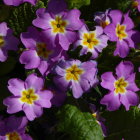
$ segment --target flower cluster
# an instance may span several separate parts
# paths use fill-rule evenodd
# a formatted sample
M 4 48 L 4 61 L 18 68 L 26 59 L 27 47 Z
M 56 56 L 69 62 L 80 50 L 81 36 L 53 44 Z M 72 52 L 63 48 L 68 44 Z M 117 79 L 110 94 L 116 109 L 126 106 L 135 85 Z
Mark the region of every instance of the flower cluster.
M 117 110 L 122 104 L 126 110 L 129 110 L 130 106 L 137 106 L 139 103 L 139 98 L 136 92 L 140 90 L 139 89 L 135 82 L 136 69 L 131 61 L 125 61 L 121 58 L 125 58 L 128 56 L 131 49 L 135 50 L 138 49 L 137 43 L 139 40 L 140 33 L 135 29 L 135 25 L 130 16 L 130 11 L 124 14 L 119 10 L 115 10 L 107 9 L 106 12 L 99 12 L 94 15 L 94 19 L 96 26 L 93 28 L 88 27 L 85 21 L 80 17 L 81 15 L 80 10 L 74 9 L 68 10 L 66 3 L 62 0 L 58 1 L 54 0 L 50 0 L 47 8 L 41 8 L 36 11 L 36 17 L 26 31 L 20 34 L 19 38 L 14 36 L 12 29 L 8 28 L 6 22 L 0 23 L 0 61 L 3 62 L 7 60 L 9 50 L 15 51 L 19 59 L 19 63 L 23 65 L 26 72 L 30 70 L 31 74 L 27 74 L 25 79 L 15 77 L 8 80 L 8 89 L 12 95 L 4 99 L 3 103 L 7 108 L 7 113 L 12 114 L 23 111 L 26 116 L 17 118 L 14 116 L 7 118 L 0 117 L 0 128 L 2 128 L 0 132 L 0 139 L 5 140 L 29 140 L 32 138 L 25 133 L 25 128 L 29 120 L 32 121 L 36 118 L 40 117 L 43 113 L 43 108 L 50 108 L 53 106 L 61 106 L 67 98 L 67 93 L 72 93 L 72 96 L 77 99 L 83 96 L 84 93 L 88 93 L 97 86 L 101 84 L 100 88 L 108 90 L 108 94 L 105 94 L 100 100 L 100 104 L 107 106 L 107 110 L 112 111 Z M 111 42 L 115 42 L 116 48 L 113 55 L 118 57 L 122 61 L 119 61 L 114 74 L 111 70 L 100 75 L 98 68 L 98 59 Z M 17 6 L 25 2 L 35 5 L 38 0 L 2 0 L 6 5 Z M 91 105 L 93 116 L 97 118 L 98 122 L 102 127 L 106 136 L 106 128 L 103 124 L 105 120 L 97 114 L 99 114 L 95 106 Z M 79 46 L 82 46 L 76 59 L 69 55 L 70 51 L 76 52 Z M 140 11 L 140 0 L 135 0 L 133 4 Z M 79 58 L 88 56 L 86 55 L 91 54 L 88 60 L 83 60 Z M 22 46 L 21 50 L 18 48 Z

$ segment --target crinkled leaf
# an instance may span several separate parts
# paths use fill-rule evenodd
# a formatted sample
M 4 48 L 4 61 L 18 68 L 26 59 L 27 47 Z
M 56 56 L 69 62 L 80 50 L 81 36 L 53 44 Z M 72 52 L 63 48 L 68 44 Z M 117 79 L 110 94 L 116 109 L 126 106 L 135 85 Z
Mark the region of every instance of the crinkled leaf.
M 103 134 L 100 126 L 94 117 L 90 113 L 86 112 L 81 112 L 77 107 L 73 105 L 68 104 L 64 106 L 63 106 L 61 110 L 59 111 L 58 115 L 59 119 L 58 130 L 59 132 L 63 132 L 69 135 L 68 140 L 103 140 Z
M 21 33 L 26 31 L 29 26 L 32 26 L 32 20 L 35 19 L 36 15 L 36 10 L 39 8 L 44 8 L 44 3 L 41 1 L 40 1 L 35 5 L 37 6 L 32 6 L 31 4 L 27 3 L 25 3 L 17 7 L 15 7 L 11 10 L 11 14 L 10 14 L 8 22 L 8 26 L 13 29 L 15 35 L 19 36 L 20 34 Z
M 112 112 L 108 112 L 104 113 L 104 117 L 106 120 L 106 125 L 108 132 L 108 137 L 106 137 L 106 140 L 122 140 L 123 137 L 124 139 L 125 140 L 139 140 L 140 138 L 139 131 L 140 133 L 140 109 L 137 107 L 133 107 L 128 111 L 126 111 L 122 109 L 117 111 Z

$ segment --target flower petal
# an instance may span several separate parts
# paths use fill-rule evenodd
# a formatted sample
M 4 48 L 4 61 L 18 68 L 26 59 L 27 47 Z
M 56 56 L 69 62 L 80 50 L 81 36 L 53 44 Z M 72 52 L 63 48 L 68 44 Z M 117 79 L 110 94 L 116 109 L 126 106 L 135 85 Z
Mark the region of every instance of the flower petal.
M 43 88 L 44 84 L 44 80 L 42 78 L 38 77 L 37 76 L 34 72 L 33 74 L 31 74 L 26 78 L 25 83 L 26 89 L 32 88 L 35 89 L 35 93 L 37 91 L 39 91 Z
M 14 97 L 16 96 L 12 96 L 10 97 L 9 97 L 5 99 L 4 98 L 3 104 L 7 106 L 7 111 L 10 115 L 11 114 L 18 112 L 22 110 L 22 105 L 23 105 L 19 100 L 19 98 Z
M 101 86 L 111 91 L 115 90 L 114 89 L 114 83 L 116 79 L 114 77 L 112 72 L 105 72 L 105 73 L 101 75 L 102 83 L 101 81 Z
M 36 68 L 39 66 L 40 62 L 40 58 L 35 50 L 26 50 L 28 51 L 24 51 L 21 55 L 19 59 L 21 64 L 25 64 L 25 68 L 27 69 L 31 69 Z
M 119 97 L 117 94 L 115 97 L 114 92 L 110 92 L 110 93 L 106 95 L 101 99 L 100 103 L 106 105 L 108 110 L 111 111 L 113 111 L 119 109 L 119 108 L 121 104 L 119 98 Z
M 12 78 L 14 79 L 10 79 L 8 82 L 8 88 L 12 94 L 16 96 L 20 96 L 21 91 L 25 90 L 24 81 L 21 80 L 16 78 Z

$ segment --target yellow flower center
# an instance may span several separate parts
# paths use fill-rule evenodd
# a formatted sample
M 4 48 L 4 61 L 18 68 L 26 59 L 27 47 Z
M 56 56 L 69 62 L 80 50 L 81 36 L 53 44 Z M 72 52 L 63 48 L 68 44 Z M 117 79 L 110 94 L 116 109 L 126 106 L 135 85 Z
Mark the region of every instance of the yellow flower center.
M 34 89 L 30 89 L 22 91 L 22 97 L 19 99 L 23 102 L 29 104 L 33 104 L 34 102 L 35 101 L 39 99 L 37 98 L 39 98 L 37 94 L 35 94 Z
M 72 66 L 68 68 L 65 70 L 66 74 L 65 75 L 65 79 L 68 81 L 72 80 L 77 81 L 79 81 L 81 73 L 82 75 L 84 71 L 81 69 L 77 67 L 79 66 L 75 65 L 72 65 Z
M 97 117 L 97 113 L 93 113 L 92 115 L 95 119 Z
M 37 43 L 37 53 L 40 57 L 47 58 L 48 58 L 51 53 L 52 55 L 52 51 L 48 49 L 47 48 L 46 43 Z
M 116 31 L 116 36 L 120 39 L 118 40 L 122 40 L 128 36 L 125 30 L 126 30 L 126 26 L 124 25 L 117 24 Z
M 125 78 L 122 77 L 120 78 L 114 82 L 115 89 L 115 93 L 118 94 L 125 94 L 126 90 L 127 85 L 128 87 L 128 82 L 123 79 Z
M 4 46 L 5 42 L 4 38 L 1 36 L 0 37 L 0 48 L 2 48 Z
M 17 132 L 13 132 L 6 134 L 6 138 L 8 138 L 5 140 L 22 140 L 20 136 Z
M 99 44 L 99 40 L 96 38 L 96 34 L 93 32 L 91 33 L 84 33 L 82 39 L 83 37 L 82 43 L 85 47 L 86 45 L 88 49 L 92 50 L 94 47 L 95 46 Z
M 132 7 L 134 8 L 138 7 L 139 4 L 138 1 L 134 1 L 133 3 L 132 1 Z
M 107 21 L 101 21 L 100 23 L 100 27 L 101 25 L 104 29 L 108 24 L 109 26 L 110 22 L 106 20 Z
M 53 19 L 50 23 L 52 28 L 52 32 L 56 34 L 59 33 L 65 33 L 65 29 L 67 25 L 68 24 L 66 20 L 61 20 L 63 19 L 59 16 L 56 16 L 54 21 Z

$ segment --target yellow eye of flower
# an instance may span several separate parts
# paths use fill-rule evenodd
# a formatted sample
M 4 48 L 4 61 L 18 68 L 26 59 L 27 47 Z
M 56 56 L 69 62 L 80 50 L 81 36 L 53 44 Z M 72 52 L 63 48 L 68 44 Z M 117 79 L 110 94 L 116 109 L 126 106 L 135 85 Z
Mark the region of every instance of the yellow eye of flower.
M 95 46 L 99 44 L 99 40 L 96 38 L 96 34 L 93 32 L 91 33 L 84 33 L 82 39 L 83 37 L 82 41 L 82 45 L 85 46 L 90 50 L 94 49 L 94 45 Z
M 125 30 L 126 30 L 126 26 L 124 25 L 117 24 L 116 31 L 116 35 L 119 39 L 120 40 L 124 40 L 122 39 L 127 38 L 128 35 L 127 34 Z
M 17 132 L 13 132 L 6 134 L 6 138 L 8 138 L 5 140 L 22 140 L 20 136 Z
M 114 82 L 115 92 L 117 94 L 125 94 L 126 90 L 127 85 L 128 87 L 128 82 L 124 80 L 123 76 L 122 78 L 120 78 Z
M 101 25 L 104 29 L 108 24 L 109 26 L 110 22 L 106 20 L 107 21 L 101 21 L 100 23 L 100 27 Z
M 0 48 L 2 48 L 4 46 L 5 42 L 4 38 L 1 36 L 0 37 Z
M 35 101 L 39 99 L 37 98 L 39 98 L 37 94 L 35 94 L 34 89 L 30 89 L 22 91 L 22 97 L 19 99 L 23 102 L 29 104 L 33 104 L 34 102 Z
M 53 19 L 50 23 L 52 28 L 52 32 L 56 34 L 59 33 L 65 33 L 65 29 L 67 25 L 68 24 L 66 20 L 61 20 L 63 19 L 59 16 L 56 16 L 54 21 Z
M 36 47 L 37 45 L 37 53 L 40 57 L 47 58 L 48 58 L 51 53 L 52 55 L 52 51 L 48 49 L 47 48 L 46 44 L 44 43 L 37 43 Z
M 79 66 L 75 65 L 70 66 L 72 67 L 67 68 L 65 72 L 66 72 L 65 77 L 66 80 L 68 81 L 72 80 L 77 81 L 79 81 L 81 73 L 82 75 L 84 71 L 81 69 L 77 67 Z

